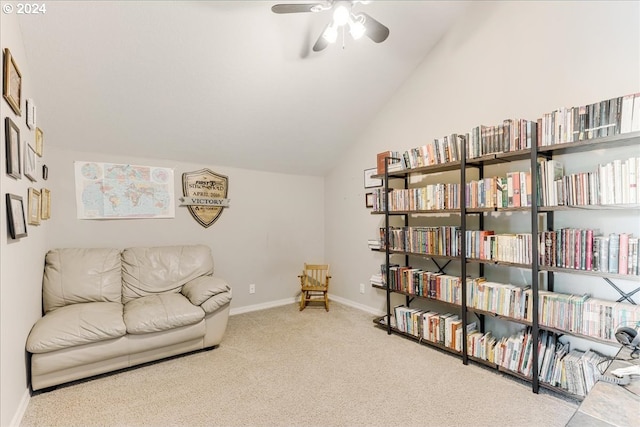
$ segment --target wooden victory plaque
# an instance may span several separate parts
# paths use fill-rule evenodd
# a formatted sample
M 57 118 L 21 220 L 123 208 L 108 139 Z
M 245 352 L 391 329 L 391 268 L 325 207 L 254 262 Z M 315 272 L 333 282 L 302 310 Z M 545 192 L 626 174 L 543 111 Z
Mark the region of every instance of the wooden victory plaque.
M 195 220 L 201 225 L 206 228 L 210 226 L 218 219 L 222 212 L 223 208 L 229 206 L 229 200 L 227 199 L 228 183 L 228 177 L 216 173 L 206 168 L 192 172 L 186 172 L 182 174 L 183 193 L 184 197 L 180 199 L 182 206 L 187 206 L 189 211 Z

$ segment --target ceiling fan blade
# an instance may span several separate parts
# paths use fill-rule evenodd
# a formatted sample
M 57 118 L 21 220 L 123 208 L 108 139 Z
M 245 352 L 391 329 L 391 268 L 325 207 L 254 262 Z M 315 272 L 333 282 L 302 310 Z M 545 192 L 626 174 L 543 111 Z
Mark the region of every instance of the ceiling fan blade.
M 313 51 L 317 52 L 321 51 L 327 47 L 329 43 L 327 39 L 324 36 L 326 29 L 331 25 L 331 21 L 330 23 L 326 25 L 313 47 Z
M 311 12 L 313 7 L 319 5 L 316 3 L 312 3 L 308 4 L 277 4 L 271 7 L 272 12 L 280 14 L 292 13 Z
M 377 43 L 383 42 L 389 35 L 389 29 L 385 26 L 364 12 L 360 12 L 359 15 L 363 15 L 365 18 L 364 25 L 366 29 L 365 34 L 373 41 Z

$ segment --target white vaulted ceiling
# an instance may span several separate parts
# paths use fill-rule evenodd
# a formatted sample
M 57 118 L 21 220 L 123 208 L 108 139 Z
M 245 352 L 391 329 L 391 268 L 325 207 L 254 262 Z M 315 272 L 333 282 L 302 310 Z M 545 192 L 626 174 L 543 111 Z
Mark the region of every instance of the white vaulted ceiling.
M 356 42 L 346 35 L 344 45 L 339 42 L 318 53 L 310 50 L 330 17 L 330 12 L 277 15 L 271 12 L 271 6 L 282 1 L 48 1 L 45 15 L 20 17 L 20 21 L 39 123 L 45 131 L 47 144 L 74 150 L 130 155 L 297 174 L 324 175 L 428 53 L 465 6 L 462 2 L 428 1 L 379 1 L 355 6 L 390 28 L 390 37 L 379 45 L 365 37 Z

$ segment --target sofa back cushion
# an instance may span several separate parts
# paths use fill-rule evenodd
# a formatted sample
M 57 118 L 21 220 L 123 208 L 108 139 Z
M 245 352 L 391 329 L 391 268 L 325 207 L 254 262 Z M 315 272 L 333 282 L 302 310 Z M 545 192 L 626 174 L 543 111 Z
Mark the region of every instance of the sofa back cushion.
M 43 280 L 43 302 L 45 313 L 70 304 L 93 302 L 121 302 L 121 262 L 120 251 L 116 249 L 93 248 L 89 249 L 77 248 L 52 249 L 45 255 L 45 266 Z
M 180 292 L 183 285 L 197 277 L 213 274 L 213 260 L 210 248 L 204 245 L 193 245 L 187 246 L 139 247 L 125 249 L 122 253 L 122 297 L 123 303 L 148 295 Z

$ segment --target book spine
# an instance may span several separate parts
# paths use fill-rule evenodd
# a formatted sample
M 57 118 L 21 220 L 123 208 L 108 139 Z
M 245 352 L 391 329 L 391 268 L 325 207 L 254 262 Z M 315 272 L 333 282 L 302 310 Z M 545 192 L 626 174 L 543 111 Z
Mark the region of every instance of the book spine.
M 609 257 L 608 261 L 609 267 L 609 272 L 616 274 L 618 273 L 619 263 L 620 234 L 611 233 L 609 237 Z
M 585 269 L 590 272 L 593 268 L 593 230 L 589 229 L 586 232 L 586 246 L 585 253 L 586 251 L 585 258 Z
M 628 263 L 629 235 L 626 233 L 621 233 L 619 236 L 619 255 L 618 270 L 618 274 L 622 274 L 624 275 L 628 274 Z

